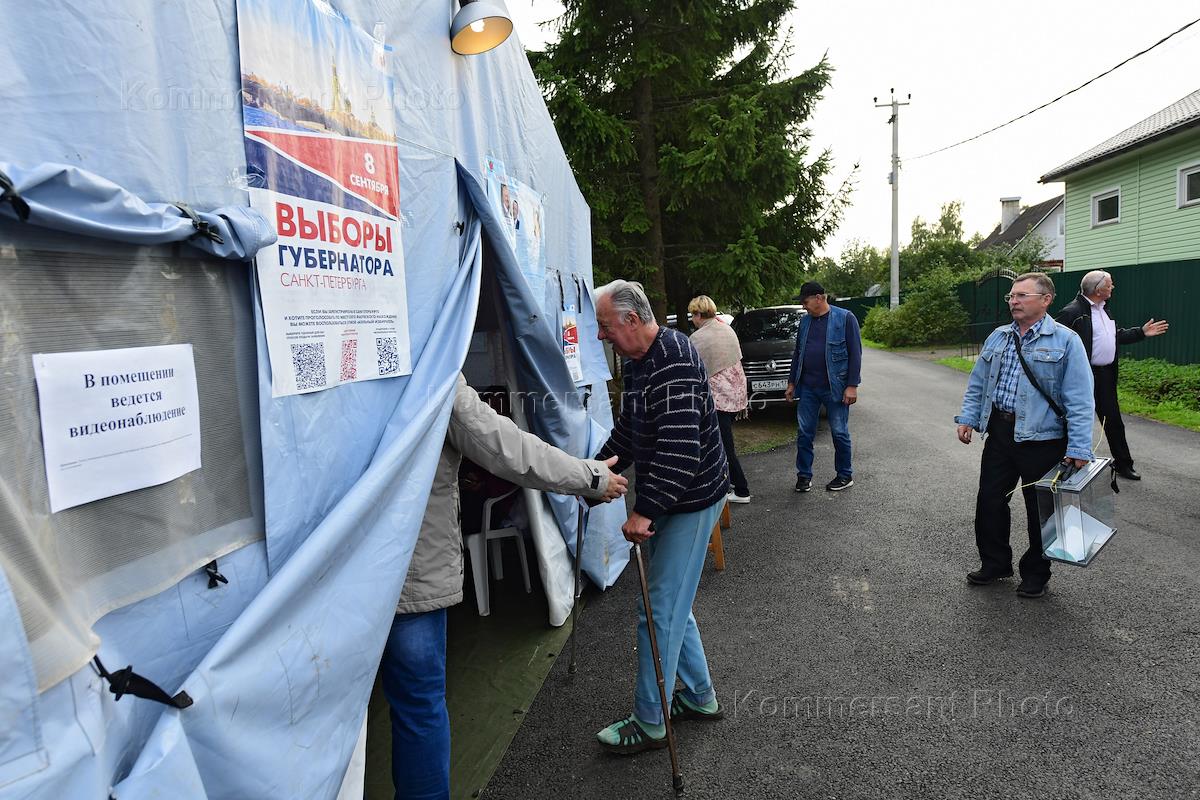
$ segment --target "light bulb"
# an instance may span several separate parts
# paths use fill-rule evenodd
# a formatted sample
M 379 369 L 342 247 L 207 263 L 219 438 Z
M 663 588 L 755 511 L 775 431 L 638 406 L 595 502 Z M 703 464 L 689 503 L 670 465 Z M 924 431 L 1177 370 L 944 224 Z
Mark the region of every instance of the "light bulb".
M 473 32 L 477 33 L 481 33 L 485 30 L 486 24 L 486 20 L 476 20 L 478 21 L 471 22 L 469 27 Z

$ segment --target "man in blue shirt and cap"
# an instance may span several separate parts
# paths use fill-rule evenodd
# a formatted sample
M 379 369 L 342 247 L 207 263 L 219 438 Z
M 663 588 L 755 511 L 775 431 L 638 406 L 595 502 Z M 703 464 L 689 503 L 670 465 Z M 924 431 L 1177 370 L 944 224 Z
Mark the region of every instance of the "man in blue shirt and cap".
M 848 425 L 849 407 L 857 401 L 857 391 L 860 381 L 862 346 L 858 321 L 852 313 L 829 304 L 824 287 L 811 280 L 801 286 L 800 302 L 807 312 L 800 323 L 785 396 L 789 401 L 796 400 L 798 424 L 795 492 L 811 491 L 813 471 L 813 446 L 820 407 L 825 406 L 835 450 L 836 477 L 824 487 L 829 491 L 840 491 L 853 486 L 851 443 Z

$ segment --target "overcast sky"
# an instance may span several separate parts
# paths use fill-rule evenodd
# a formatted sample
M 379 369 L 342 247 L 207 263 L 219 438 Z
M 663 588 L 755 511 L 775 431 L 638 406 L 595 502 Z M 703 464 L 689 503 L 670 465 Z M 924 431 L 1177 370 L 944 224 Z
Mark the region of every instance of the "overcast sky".
M 1062 193 L 1063 184 L 1038 184 L 1039 176 L 1190 93 L 1200 88 L 1200 23 L 1095 83 L 1046 109 L 976 141 L 927 158 L 914 157 L 974 135 L 1036 107 L 1119 63 L 1200 15 L 1200 5 L 1176 0 L 1144 0 L 1134 3 L 1105 0 L 1022 0 L 990 4 L 943 0 L 901 3 L 878 0 L 845 0 L 835 3 L 799 3 L 789 20 L 792 30 L 792 75 L 812 66 L 826 51 L 834 69 L 833 82 L 811 120 L 814 149 L 830 148 L 835 165 L 828 182 L 832 190 L 847 177 L 856 161 L 860 166 L 850 209 L 824 254 L 836 256 L 846 242 L 857 238 L 885 248 L 890 244 L 890 130 L 887 109 L 873 107 L 873 96 L 886 103 L 891 86 L 902 100 L 911 92 L 911 105 L 900 109 L 900 236 L 904 244 L 914 216 L 935 219 L 943 202 L 962 200 L 966 231 L 988 233 L 999 221 L 999 197 L 1019 195 L 1026 206 Z M 509 5 L 521 41 L 531 49 L 556 36 L 552 29 L 537 26 L 562 12 L 557 0 L 510 0 Z

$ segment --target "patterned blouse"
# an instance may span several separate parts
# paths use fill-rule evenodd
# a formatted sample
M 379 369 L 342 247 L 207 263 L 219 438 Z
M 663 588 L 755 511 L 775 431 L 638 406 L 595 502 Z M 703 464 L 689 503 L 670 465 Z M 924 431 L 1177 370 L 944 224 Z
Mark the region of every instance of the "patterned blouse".
M 725 412 L 739 412 L 747 407 L 748 402 L 746 377 L 741 364 L 737 363 L 710 377 L 709 381 L 711 390 L 717 410 Z

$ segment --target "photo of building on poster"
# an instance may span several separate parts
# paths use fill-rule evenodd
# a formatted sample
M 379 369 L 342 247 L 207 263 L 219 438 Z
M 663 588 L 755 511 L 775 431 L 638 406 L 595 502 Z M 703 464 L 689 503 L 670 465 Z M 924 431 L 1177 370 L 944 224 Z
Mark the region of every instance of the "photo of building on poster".
M 503 163 L 488 156 L 485 160 L 484 169 L 488 200 L 502 222 L 506 240 L 515 253 L 520 270 L 525 277 L 535 298 L 541 301 L 544 296 L 547 269 L 545 251 L 544 211 L 542 195 L 532 187 L 507 175 Z
M 279 239 L 255 258 L 272 374 L 272 394 L 276 397 L 321 390 L 347 382 L 399 376 L 411 373 L 404 263 L 401 243 L 398 153 L 391 104 L 392 85 L 384 46 L 319 0 L 237 0 L 246 158 L 251 205 L 272 223 Z

